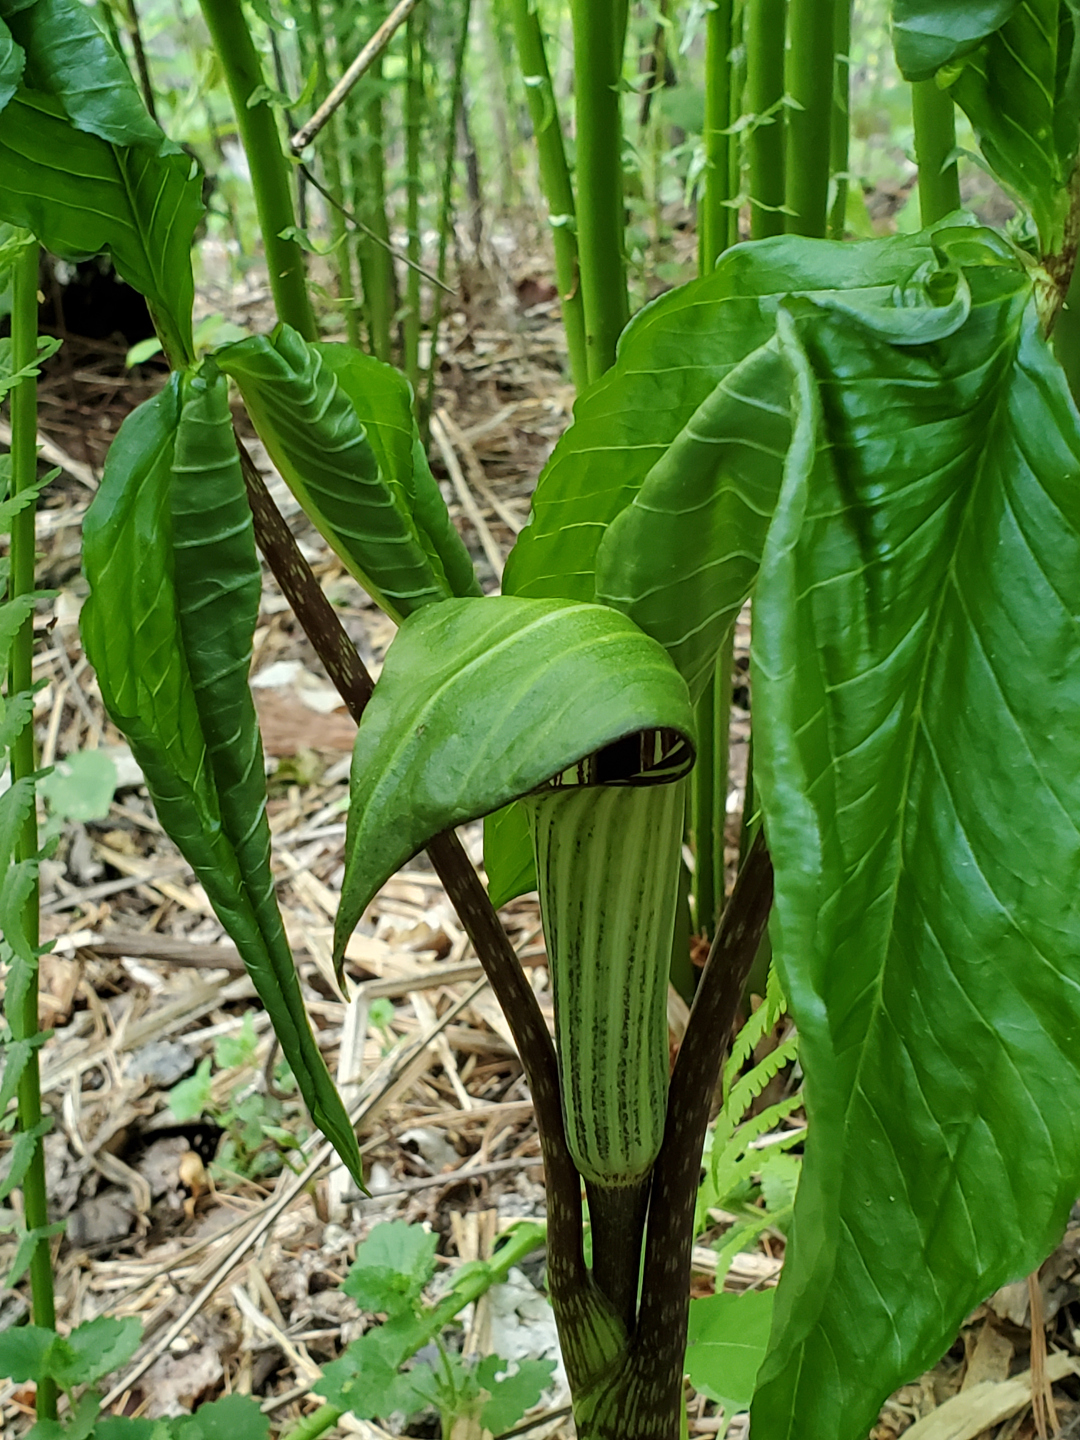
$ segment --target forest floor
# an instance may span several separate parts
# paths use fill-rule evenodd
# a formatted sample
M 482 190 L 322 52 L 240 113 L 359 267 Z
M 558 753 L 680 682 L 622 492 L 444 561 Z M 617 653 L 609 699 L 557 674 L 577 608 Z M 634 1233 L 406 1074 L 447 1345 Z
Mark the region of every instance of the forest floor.
M 357 1119 L 372 1198 L 362 1198 L 312 1134 L 280 1073 L 269 1023 L 201 888 L 157 823 L 128 748 L 107 721 L 78 636 L 80 527 L 111 437 L 128 411 L 159 388 L 162 373 L 151 365 L 126 371 L 122 342 L 69 339 L 41 384 L 42 458 L 62 471 L 46 492 L 39 518 L 40 582 L 57 596 L 37 617 L 37 719 L 42 765 L 58 764 L 43 820 L 59 834 L 59 847 L 42 871 L 43 938 L 55 944 L 42 963 L 41 1023 L 55 1030 L 43 1053 L 45 1098 L 56 1125 L 45 1141 L 52 1217 L 67 1222 L 55 1254 L 60 1322 L 68 1327 L 104 1312 L 141 1318 L 145 1344 L 109 1391 L 118 1414 L 171 1414 L 235 1390 L 257 1396 L 276 1431 L 315 1408 L 312 1390 L 322 1366 L 371 1322 L 338 1287 L 358 1242 L 385 1218 L 427 1223 L 438 1233 L 440 1272 L 489 1255 L 497 1234 L 518 1219 L 544 1215 L 543 1173 L 528 1094 L 512 1039 L 446 896 L 422 855 L 382 889 L 349 945 L 347 1002 L 334 983 L 329 944 L 340 886 L 349 758 L 355 729 L 269 574 L 254 648 L 253 683 L 265 740 L 277 891 L 320 1045 Z M 494 248 L 461 288 L 469 298 L 450 314 L 442 353 L 432 461 L 487 591 L 497 588 L 502 561 L 526 519 L 534 480 L 571 414 L 558 312 L 539 257 L 501 261 Z M 1009 1286 L 972 1315 L 945 1362 L 887 1402 L 872 1440 L 1026 1440 L 1045 1433 L 1080 1434 L 1080 1223 L 1042 1269 L 1038 1286 Z M 539 1259 L 464 1315 L 465 1352 L 559 1358 L 553 1320 L 541 1291 Z M 377 674 L 393 631 L 314 533 L 254 442 L 253 448 L 312 565 L 368 666 Z M 538 910 L 531 895 L 506 907 L 502 917 L 547 1014 L 551 1003 Z M 204 286 L 200 307 L 256 329 L 269 326 L 269 295 L 254 271 L 242 285 Z M 749 628 L 745 616 L 736 636 L 731 815 L 737 826 L 746 766 Z M 776 1284 L 784 1237 L 770 1232 L 730 1270 L 728 1289 Z M 538 1439 L 573 1436 L 565 1387 L 555 1383 L 526 1432 Z M 32 1394 L 0 1384 L 0 1432 L 17 1437 L 32 1424 Z M 699 1397 L 690 1404 L 690 1434 L 723 1431 L 714 1406 Z M 714 1252 L 705 1244 L 695 1251 L 694 1293 L 711 1293 Z M 0 1328 L 26 1316 L 22 1291 L 0 1291 Z M 377 1424 L 348 1421 L 336 1433 L 385 1436 Z M 481 862 L 479 826 L 463 836 L 475 861 Z M 395 1433 L 438 1435 L 431 1419 Z M 0 1236 L 0 1267 L 15 1242 Z

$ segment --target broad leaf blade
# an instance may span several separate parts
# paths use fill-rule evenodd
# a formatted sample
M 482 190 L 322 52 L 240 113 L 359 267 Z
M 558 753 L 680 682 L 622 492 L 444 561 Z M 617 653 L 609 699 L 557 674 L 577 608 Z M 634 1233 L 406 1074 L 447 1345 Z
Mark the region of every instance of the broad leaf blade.
M 15 40 L 6 24 L 0 24 L 0 109 L 7 105 L 18 87 L 25 68 L 25 52 Z
M 847 317 L 795 308 L 803 350 L 787 330 L 799 419 L 756 593 L 754 646 L 755 766 L 777 878 L 772 943 L 799 1030 L 809 1121 L 806 1165 L 752 1426 L 760 1440 L 854 1440 L 867 1432 L 885 1394 L 938 1360 L 967 1312 L 997 1286 L 1034 1268 L 1055 1243 L 1080 1185 L 1080 1077 L 1074 1040 L 1080 1020 L 1080 736 L 1074 722 L 1080 697 L 1080 423 L 1061 374 L 1040 338 L 1027 276 L 1020 265 L 971 268 L 971 317 L 946 345 L 892 345 Z
M 1004 24 L 1017 9 L 1022 0 L 967 0 L 961 5 L 952 0 L 893 0 L 892 27 L 897 61 L 906 78 L 913 81 L 930 78 L 937 70 L 969 53 Z
M 456 600 L 426 608 L 405 622 L 389 649 L 383 671 L 361 723 L 354 750 L 345 873 L 335 935 L 335 952 L 339 957 L 365 907 L 386 879 L 440 831 L 489 813 L 536 788 L 585 757 L 646 730 L 665 729 L 692 737 L 693 717 L 685 685 L 662 649 L 622 615 L 597 605 L 506 598 Z
M 222 377 L 188 380 L 182 397 L 180 376 L 125 421 L 109 454 L 103 483 L 84 524 L 84 564 L 92 591 L 82 615 L 83 638 L 111 718 L 128 737 L 151 791 L 160 820 L 196 872 L 223 924 L 235 942 L 269 1013 L 312 1116 L 359 1179 L 360 1165 L 355 1137 L 311 1033 L 273 891 L 261 745 L 246 676 L 259 598 L 259 571 Z
M 192 359 L 191 309 L 194 294 L 190 255 L 195 228 L 203 212 L 200 178 L 190 158 L 183 154 L 157 154 L 150 146 L 120 147 L 73 127 L 53 98 L 21 88 L 0 114 L 0 219 L 33 232 L 44 246 L 61 257 L 75 262 L 108 250 L 121 276 L 145 296 L 174 365 Z
M 725 1426 L 734 1415 L 747 1409 L 753 1396 L 756 1378 L 766 1351 L 776 1291 L 766 1290 L 742 1294 L 721 1293 L 691 1300 L 689 1309 L 688 1346 L 686 1354 L 686 1372 L 690 1382 L 699 1393 L 722 1405 Z
M 838 289 L 866 299 L 890 293 L 899 276 L 934 258 L 931 240 L 922 235 L 854 245 L 805 245 L 799 237 L 785 237 L 730 249 L 709 276 L 667 294 L 639 313 L 621 337 L 616 365 L 575 403 L 575 421 L 560 440 L 537 484 L 530 521 L 510 554 L 504 578 L 504 594 L 596 600 L 596 554 L 609 524 L 633 501 L 647 477 L 704 402 L 737 364 L 772 337 L 778 300 L 788 294 L 824 294 Z M 682 567 L 682 556 L 661 554 L 656 560 Z
M 1043 255 L 1057 255 L 1066 243 L 1066 227 L 1073 194 L 1070 186 L 1080 142 L 1080 57 L 1072 5 L 1061 0 L 1021 0 L 1008 22 L 965 58 L 950 93 L 969 117 L 986 160 L 1000 181 L 1032 211 Z
M 484 818 L 484 860 L 487 873 L 489 896 L 496 910 L 523 893 L 538 888 L 532 838 L 526 813 L 516 801 Z
M 168 144 L 162 131 L 149 115 L 127 65 L 95 23 L 91 10 L 79 0 L 34 0 L 28 5 L 2 0 L 0 12 L 27 56 L 24 83 L 28 89 L 57 99 L 74 126 L 119 146 L 142 145 L 158 152 Z M 171 144 L 170 149 L 179 153 L 179 147 Z
M 438 497 L 445 520 L 441 526 L 432 501 L 430 472 L 417 474 L 415 437 L 406 383 L 392 371 L 342 346 L 309 345 L 288 326 L 279 326 L 272 337 L 255 337 L 224 348 L 216 356 L 223 370 L 237 381 L 248 410 L 279 471 L 345 566 L 395 620 L 453 593 L 446 566 L 459 584 L 469 584 L 469 593 L 480 593 L 472 569 Z

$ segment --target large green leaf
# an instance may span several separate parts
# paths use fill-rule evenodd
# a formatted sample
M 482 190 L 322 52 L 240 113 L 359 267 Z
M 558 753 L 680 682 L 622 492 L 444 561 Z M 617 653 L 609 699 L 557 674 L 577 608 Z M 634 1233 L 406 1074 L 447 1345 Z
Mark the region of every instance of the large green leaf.
M 926 235 L 848 246 L 784 237 L 728 251 L 711 275 L 659 299 L 632 322 L 621 341 L 616 367 L 576 403 L 574 423 L 559 442 L 537 485 L 531 519 L 510 556 L 503 585 L 507 593 L 601 600 L 630 614 L 643 629 L 666 646 L 696 692 L 755 576 L 778 485 L 787 432 L 786 386 L 772 341 L 779 298 L 789 294 L 826 296 L 838 292 L 857 315 L 887 305 L 910 311 L 915 324 L 937 308 L 924 280 L 905 284 L 924 267 L 935 273 L 934 239 Z M 485 862 L 493 898 L 501 904 L 536 885 L 524 820 L 511 809 L 485 824 Z
M 14 94 L 22 77 L 25 65 L 25 53 L 15 41 L 7 25 L 0 22 L 0 109 L 7 105 Z
M 892 0 L 892 28 L 897 61 L 906 78 L 916 80 L 929 78 L 940 68 L 964 56 L 1004 25 L 1022 0 L 977 0 L 959 4 L 954 0 Z
M 45 247 L 63 258 L 77 261 L 108 250 L 120 275 L 145 296 L 172 362 L 185 363 L 192 358 L 191 312 L 193 288 L 190 254 L 194 231 L 202 213 L 201 182 L 194 163 L 183 153 L 158 153 L 148 145 L 120 146 L 75 127 L 65 115 L 58 99 L 22 88 L 0 113 L 0 219 L 32 231 Z
M 198 876 L 218 916 L 237 946 L 272 1021 L 310 1112 L 359 1181 L 360 1163 L 356 1140 L 311 1032 L 273 890 L 262 749 L 248 682 L 251 643 L 259 606 L 260 572 L 229 414 L 226 381 L 209 367 L 202 377 L 172 377 L 165 391 L 127 417 L 110 451 L 103 481 L 84 522 L 84 567 L 92 590 L 82 614 L 82 633 L 110 717 L 127 736 L 146 778 L 162 823 Z
M 354 752 L 344 882 L 334 941 L 339 957 L 362 912 L 386 879 L 441 831 L 489 813 L 532 790 L 597 752 L 620 766 L 642 732 L 667 731 L 689 739 L 694 730 L 687 688 L 661 647 L 615 611 L 589 604 L 498 597 L 456 600 L 425 608 L 405 622 L 389 648 L 384 669 L 360 726 Z M 692 750 L 683 747 L 684 765 L 692 764 Z
M 481 592 L 466 550 L 452 525 L 418 441 L 408 384 L 396 371 L 344 345 L 312 345 L 283 324 L 269 337 L 254 337 L 223 348 L 216 357 L 223 370 L 236 380 L 255 426 L 279 470 L 310 517 L 350 571 L 394 619 L 400 619 L 434 600 Z
M 777 879 L 772 944 L 799 1029 L 810 1135 L 771 1343 L 753 1413 L 756 1440 L 856 1440 L 866 1434 L 885 1394 L 938 1360 L 969 1309 L 1002 1283 L 1032 1270 L 1055 1244 L 1080 1185 L 1080 713 L 1080 419 L 1039 331 L 1029 277 L 1020 263 L 970 267 L 971 314 L 946 341 L 910 345 L 832 310 L 793 302 L 782 340 L 793 371 L 797 424 L 756 593 L 754 623 L 755 770 Z
M 14 37 L 27 53 L 24 83 L 29 90 L 56 98 L 75 127 L 117 145 L 146 145 L 156 152 L 167 148 L 179 154 L 179 146 L 168 144 L 161 129 L 150 117 L 125 61 L 95 23 L 92 11 L 80 0 L 33 0 L 29 4 L 0 0 L 0 16 L 6 21 Z
M 1080 144 L 1080 47 L 1076 42 L 1076 0 L 1000 0 L 978 5 L 958 5 L 948 0 L 894 1 L 894 32 L 898 61 L 909 80 L 937 77 L 969 117 L 986 160 L 998 179 L 1032 211 L 1043 254 L 1057 256 L 1066 245 L 1066 226 L 1072 199 L 1071 181 Z
M 691 421 L 695 412 L 737 364 L 773 336 L 777 304 L 784 295 L 846 292 L 854 301 L 888 297 L 898 277 L 933 259 L 932 242 L 924 235 L 853 245 L 825 244 L 807 246 L 796 236 L 731 248 L 708 276 L 665 295 L 639 313 L 621 338 L 616 365 L 575 403 L 574 422 L 560 440 L 537 483 L 530 520 L 508 558 L 503 593 L 594 601 L 597 551 L 608 526 L 635 497 L 646 478 Z M 681 568 L 682 555 L 657 556 Z

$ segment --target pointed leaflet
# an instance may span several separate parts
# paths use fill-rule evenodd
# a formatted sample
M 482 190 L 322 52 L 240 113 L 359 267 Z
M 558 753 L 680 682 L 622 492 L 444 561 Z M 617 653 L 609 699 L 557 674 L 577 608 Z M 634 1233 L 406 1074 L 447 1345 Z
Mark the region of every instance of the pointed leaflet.
M 255 337 L 221 349 L 215 359 L 239 386 L 247 408 L 274 462 L 310 517 L 353 575 L 392 617 L 399 620 L 423 605 L 455 594 L 481 594 L 467 552 L 453 527 L 419 445 L 408 384 L 399 373 L 345 345 L 309 345 L 293 329 L 281 324 L 271 337 Z
M 1007 21 L 1020 4 L 1020 0 L 977 0 L 958 5 L 955 0 L 892 0 L 892 31 L 898 64 L 908 80 L 928 79 L 940 68 L 966 55 Z
M 172 362 L 179 365 L 192 359 L 191 312 L 193 289 L 190 255 L 195 228 L 202 213 L 201 182 L 195 165 L 186 154 L 157 153 L 150 146 L 119 146 L 72 126 L 56 98 L 21 88 L 0 114 L 0 219 L 32 231 L 44 246 L 64 259 L 78 261 L 108 250 L 121 276 L 144 295 Z
M 386 879 L 440 831 L 484 815 L 529 792 L 595 752 L 624 739 L 632 749 L 640 732 L 663 728 L 692 737 L 693 723 L 687 688 L 662 649 L 621 614 L 590 604 L 499 598 L 454 600 L 425 608 L 405 622 L 389 648 L 382 674 L 360 725 L 354 752 L 344 883 L 334 939 L 338 958 L 366 906 Z
M 668 650 L 696 699 L 713 673 L 719 648 L 755 581 L 790 439 L 787 367 L 772 339 L 721 379 L 653 467 L 633 501 L 609 526 L 597 552 L 597 597 L 625 613 Z M 886 293 L 837 292 L 830 304 L 891 336 L 925 343 L 943 339 L 965 321 L 969 306 L 968 284 L 949 256 L 954 251 L 980 265 L 998 257 L 1000 242 L 988 249 L 989 231 L 939 228 L 933 239 L 941 254 L 910 273 L 902 251 L 893 289 Z M 832 246 L 819 242 L 802 243 L 806 270 L 827 260 Z
M 833 312 L 795 304 L 800 343 L 787 328 L 798 423 L 756 593 L 754 625 L 755 767 L 777 879 L 772 942 L 799 1031 L 810 1125 L 806 1161 L 773 1334 L 753 1414 L 757 1440 L 853 1440 L 866 1434 L 885 1394 L 938 1360 L 967 1312 L 997 1286 L 1036 1267 L 1058 1238 L 1080 1184 L 1080 730 L 1080 424 L 1061 373 L 1039 336 L 1028 275 L 1021 265 L 971 265 L 971 316 L 945 343 L 903 345 Z
M 125 61 L 95 22 L 91 10 L 79 0 L 32 0 L 29 4 L 0 0 L 0 13 L 26 54 L 25 87 L 58 100 L 74 126 L 119 146 L 144 145 L 157 152 L 166 147 L 176 154 L 181 147 L 169 144 L 159 126 L 150 117 Z
M 225 928 L 236 943 L 271 1019 L 313 1118 L 359 1179 L 360 1164 L 354 1135 L 311 1033 L 273 890 L 261 747 L 247 676 L 261 583 L 251 524 L 229 419 L 226 382 L 208 366 L 200 378 L 173 376 L 165 390 L 126 419 L 109 453 L 103 483 L 84 524 L 84 563 L 91 590 L 82 618 L 83 639 L 111 717 L 128 738 L 146 777 L 161 822 L 196 872 Z

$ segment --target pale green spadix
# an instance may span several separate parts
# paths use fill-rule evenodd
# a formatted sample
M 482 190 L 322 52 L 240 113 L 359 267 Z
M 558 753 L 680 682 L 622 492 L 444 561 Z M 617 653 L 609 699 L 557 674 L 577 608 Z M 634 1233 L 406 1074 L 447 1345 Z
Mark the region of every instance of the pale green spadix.
M 542 915 L 554 992 L 555 1030 L 567 1140 L 575 1165 L 586 1180 L 609 1186 L 629 1185 L 647 1176 L 660 1149 L 665 1122 L 669 1065 L 667 994 L 685 810 L 686 782 L 664 784 L 589 786 L 549 790 L 526 798 L 534 844 Z

